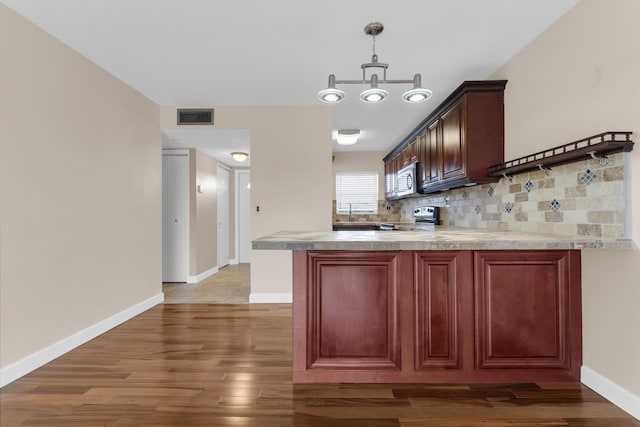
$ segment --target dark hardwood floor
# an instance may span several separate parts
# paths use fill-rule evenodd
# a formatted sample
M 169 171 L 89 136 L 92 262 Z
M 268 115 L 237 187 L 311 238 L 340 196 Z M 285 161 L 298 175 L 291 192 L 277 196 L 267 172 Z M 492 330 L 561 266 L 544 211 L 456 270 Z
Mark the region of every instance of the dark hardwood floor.
M 504 426 L 639 427 L 640 423 L 589 389 L 579 384 L 429 385 L 382 385 L 368 384 L 292 385 L 291 306 L 286 304 L 252 305 L 168 304 L 158 306 L 74 350 L 0 390 L 0 425 L 5 426 L 359 426 L 436 426 L 471 427 Z

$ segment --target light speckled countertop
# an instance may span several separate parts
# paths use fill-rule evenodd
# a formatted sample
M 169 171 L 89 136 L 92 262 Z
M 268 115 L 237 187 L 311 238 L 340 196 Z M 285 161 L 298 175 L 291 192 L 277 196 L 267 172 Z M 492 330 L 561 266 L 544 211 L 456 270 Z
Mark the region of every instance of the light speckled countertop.
M 260 250 L 504 250 L 537 249 L 632 249 L 636 246 L 631 239 L 605 239 L 586 236 L 568 236 L 466 228 L 446 227 L 425 231 L 281 231 L 252 241 L 252 248 Z

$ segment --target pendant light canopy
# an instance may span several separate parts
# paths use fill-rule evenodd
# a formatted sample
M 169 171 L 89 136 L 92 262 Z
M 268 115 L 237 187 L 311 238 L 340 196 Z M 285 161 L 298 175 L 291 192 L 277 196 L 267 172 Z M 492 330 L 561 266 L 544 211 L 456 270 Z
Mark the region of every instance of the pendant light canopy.
M 370 87 L 359 94 L 361 100 L 368 103 L 378 103 L 383 101 L 388 98 L 389 92 L 377 85 L 382 84 L 413 84 L 413 88 L 407 91 L 402 95 L 402 99 L 406 102 L 411 103 L 418 103 L 428 100 L 432 95 L 431 91 L 421 87 L 421 75 L 416 73 L 412 80 L 388 80 L 386 76 L 386 72 L 389 65 L 378 61 L 378 57 L 375 52 L 375 37 L 383 31 L 384 27 L 380 22 L 375 22 L 367 25 L 364 29 L 365 34 L 371 36 L 373 40 L 371 62 L 361 64 L 362 74 L 362 80 L 336 80 L 334 73 L 329 76 L 328 87 L 318 92 L 318 97 L 321 101 L 329 103 L 337 103 L 343 100 L 346 96 L 344 91 L 336 88 L 336 84 L 366 84 Z M 367 78 L 367 71 L 373 68 L 382 70 L 382 80 L 379 80 L 378 73 L 372 73 Z

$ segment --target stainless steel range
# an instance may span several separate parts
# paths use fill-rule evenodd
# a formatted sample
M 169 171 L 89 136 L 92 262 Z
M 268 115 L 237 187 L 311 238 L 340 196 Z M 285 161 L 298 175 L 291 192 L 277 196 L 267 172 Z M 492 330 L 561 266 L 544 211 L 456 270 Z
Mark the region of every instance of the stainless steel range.
M 415 224 L 417 228 L 421 228 L 428 229 L 440 224 L 440 212 L 439 207 L 435 206 L 422 206 L 414 209 L 413 215 L 415 220 Z

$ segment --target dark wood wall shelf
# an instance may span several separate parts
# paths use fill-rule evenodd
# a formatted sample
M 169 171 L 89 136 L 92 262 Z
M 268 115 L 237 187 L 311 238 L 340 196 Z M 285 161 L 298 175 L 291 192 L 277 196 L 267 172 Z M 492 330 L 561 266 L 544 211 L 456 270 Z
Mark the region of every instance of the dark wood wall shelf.
M 550 169 L 550 167 L 582 160 L 590 158 L 605 159 L 607 155 L 623 151 L 627 152 L 632 150 L 634 144 L 631 140 L 632 132 L 624 131 L 610 131 L 579 140 L 574 142 L 536 153 L 500 164 L 490 167 L 488 175 L 492 177 L 508 176 L 536 169 Z

